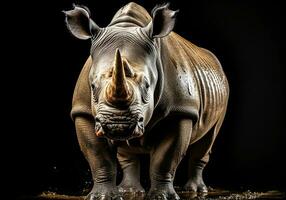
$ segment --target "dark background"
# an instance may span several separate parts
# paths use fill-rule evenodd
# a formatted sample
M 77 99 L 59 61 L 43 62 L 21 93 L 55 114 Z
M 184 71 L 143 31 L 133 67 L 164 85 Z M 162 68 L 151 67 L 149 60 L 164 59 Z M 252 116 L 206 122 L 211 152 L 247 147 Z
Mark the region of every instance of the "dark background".
M 230 90 L 229 108 L 223 126 L 215 144 L 211 160 L 205 171 L 205 181 L 208 185 L 230 189 L 270 190 L 274 189 L 285 190 L 285 120 L 285 109 L 283 96 L 285 91 L 284 48 L 284 34 L 282 30 L 285 23 L 282 16 L 283 6 L 274 1 L 263 3 L 259 1 L 233 1 L 225 0 L 211 1 L 203 0 L 201 1 L 171 1 L 171 9 L 180 9 L 174 31 L 198 45 L 210 49 L 219 59 L 229 80 Z M 2 106 L 10 111 L 6 115 L 9 139 L 2 139 L 3 145 L 9 144 L 9 148 L 4 151 L 8 160 L 4 165 L 8 167 L 11 176 L 9 187 L 14 191 L 27 195 L 49 190 L 69 194 L 74 193 L 79 194 L 83 189 L 91 186 L 88 166 L 79 149 L 73 124 L 69 116 L 73 89 L 82 66 L 89 54 L 90 41 L 82 41 L 75 38 L 67 31 L 61 11 L 71 9 L 74 2 L 89 7 L 95 22 L 102 27 L 107 25 L 117 10 L 129 1 L 120 0 L 112 1 L 63 0 L 65 1 L 36 1 L 32 3 L 16 3 L 7 8 L 10 14 L 1 19 L 7 25 L 5 29 L 12 37 L 10 46 L 5 50 L 10 52 L 8 72 L 4 74 L 10 81 L 4 83 L 5 100 L 13 106 Z M 150 11 L 155 5 L 165 1 L 136 1 Z M 184 177 L 184 173 L 180 171 L 177 179 Z

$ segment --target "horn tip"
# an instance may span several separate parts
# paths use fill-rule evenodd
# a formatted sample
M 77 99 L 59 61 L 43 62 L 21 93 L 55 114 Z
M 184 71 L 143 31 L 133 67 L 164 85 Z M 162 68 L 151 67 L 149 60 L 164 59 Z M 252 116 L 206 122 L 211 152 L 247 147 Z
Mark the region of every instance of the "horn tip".
M 116 48 L 116 55 L 119 55 L 117 54 L 121 55 L 120 54 L 119 48 Z
M 121 55 L 119 49 L 120 48 L 116 48 L 115 57 L 115 65 L 121 63 L 119 64 L 123 64 L 120 62 L 122 62 Z

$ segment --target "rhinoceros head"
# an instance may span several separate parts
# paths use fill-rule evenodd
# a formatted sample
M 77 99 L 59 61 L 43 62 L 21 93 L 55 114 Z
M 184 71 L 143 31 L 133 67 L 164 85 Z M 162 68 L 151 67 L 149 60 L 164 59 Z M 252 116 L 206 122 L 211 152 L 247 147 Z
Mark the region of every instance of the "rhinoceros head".
M 124 13 L 124 7 L 118 11 L 115 18 L 108 27 L 101 28 L 91 19 L 89 10 L 85 7 L 75 6 L 73 10 L 65 11 L 67 24 L 68 28 L 74 36 L 80 39 L 91 39 L 91 51 L 92 65 L 89 76 L 89 80 L 92 100 L 92 107 L 95 120 L 95 125 L 96 133 L 99 137 L 103 135 L 114 140 L 127 140 L 133 138 L 142 136 L 144 132 L 144 128 L 151 118 L 156 103 L 154 96 L 158 86 L 159 74 L 157 67 L 159 60 L 159 53 L 157 44 L 154 38 L 159 38 L 167 36 L 172 30 L 174 26 L 176 11 L 169 10 L 167 5 L 156 7 L 153 11 L 152 19 L 149 14 L 145 14 L 145 9 L 135 3 L 128 4 L 132 11 L 128 10 Z

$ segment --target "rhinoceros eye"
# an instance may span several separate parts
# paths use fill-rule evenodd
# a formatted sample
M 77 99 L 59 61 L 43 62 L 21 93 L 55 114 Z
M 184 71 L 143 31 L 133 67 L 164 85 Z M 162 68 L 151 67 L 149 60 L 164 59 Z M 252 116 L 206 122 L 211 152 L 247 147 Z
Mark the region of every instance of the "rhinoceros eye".
M 150 85 L 148 81 L 146 80 L 144 81 L 146 89 L 149 89 Z
M 140 88 L 141 88 L 142 98 L 143 103 L 148 103 L 149 101 L 150 95 L 149 90 L 150 86 L 149 81 L 145 78 L 143 78 L 143 81 Z
M 95 88 L 95 84 L 93 82 L 91 85 L 92 90 L 96 89 Z
M 91 86 L 92 94 L 94 102 L 98 102 L 99 92 L 100 94 L 100 88 L 96 85 L 98 84 L 92 83 Z

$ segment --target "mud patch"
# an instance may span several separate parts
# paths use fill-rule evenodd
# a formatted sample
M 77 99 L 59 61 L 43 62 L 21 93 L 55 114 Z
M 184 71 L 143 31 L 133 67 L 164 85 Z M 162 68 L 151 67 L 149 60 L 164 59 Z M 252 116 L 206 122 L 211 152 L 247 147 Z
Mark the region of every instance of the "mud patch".
M 247 190 L 249 191 L 238 192 L 225 190 L 215 189 L 210 189 L 210 192 L 207 194 L 198 194 L 190 192 L 184 191 L 178 191 L 178 193 L 182 200 L 248 200 L 253 199 L 257 200 L 274 199 L 285 199 L 285 193 L 278 191 L 275 190 L 263 192 L 254 192 Z M 45 192 L 35 197 L 30 197 L 22 198 L 22 200 L 78 200 L 84 200 L 84 196 L 74 196 L 58 194 L 53 192 Z M 144 200 L 144 194 L 140 193 L 130 192 L 124 194 L 124 199 L 127 200 Z

